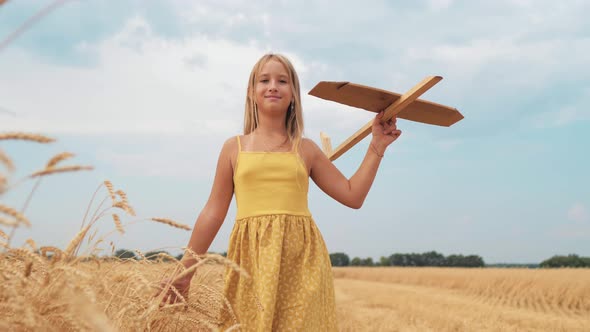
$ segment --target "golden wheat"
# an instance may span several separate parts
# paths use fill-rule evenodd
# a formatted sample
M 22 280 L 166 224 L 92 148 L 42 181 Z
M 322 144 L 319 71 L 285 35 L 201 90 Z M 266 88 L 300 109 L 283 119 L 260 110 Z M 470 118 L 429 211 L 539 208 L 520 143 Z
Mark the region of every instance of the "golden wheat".
M 11 159 L 0 149 L 0 163 L 4 164 L 7 170 L 10 172 L 14 171 L 14 164 L 13 164 Z
M 37 245 L 35 241 L 31 238 L 28 238 L 26 241 L 26 243 L 30 246 L 33 251 L 36 251 L 37 249 Z
M 68 159 L 75 156 L 74 154 L 68 152 L 64 152 L 56 155 L 49 160 L 46 165 L 46 169 L 54 168 L 57 164 L 64 160 Z
M 30 221 L 21 213 L 16 210 L 15 209 L 5 205 L 1 204 L 0 205 L 0 213 L 2 213 L 10 216 L 20 223 L 25 224 L 25 225 L 30 227 L 31 225 Z
M 6 190 L 7 183 L 7 179 L 1 172 L 0 175 L 0 194 L 3 194 Z
M 77 249 L 79 245 L 92 225 L 93 224 L 89 224 L 77 233 L 75 237 L 71 240 L 63 254 L 67 257 L 71 257 L 76 249 Z
M 187 225 L 179 223 L 167 218 L 159 218 L 155 217 L 150 219 L 153 221 L 154 221 L 172 226 L 173 227 L 185 230 L 192 230 L 190 229 L 192 228 Z
M 0 225 L 3 225 L 11 227 L 15 227 L 19 225 L 19 222 L 16 220 L 10 220 L 0 216 Z
M 93 166 L 84 166 L 74 165 L 72 166 L 63 166 L 61 167 L 47 168 L 33 173 L 29 176 L 32 178 L 48 175 L 59 173 L 70 172 L 82 171 L 89 170 L 93 170 Z
M 0 133 L 0 140 L 22 140 L 35 142 L 40 143 L 50 143 L 56 140 L 45 135 L 28 133 L 18 132 L 9 132 L 7 133 Z
M 106 180 L 103 182 L 108 191 L 109 194 L 112 200 L 112 203 L 115 203 L 116 197 L 114 192 L 114 188 L 112 184 L 109 180 Z
M 116 214 L 112 214 L 113 220 L 115 224 L 117 230 L 120 234 L 124 234 L 125 232 L 120 220 L 119 216 Z
M 590 278 L 590 269 L 557 269 L 553 270 L 537 269 L 471 269 L 449 268 L 383 268 L 334 268 L 337 309 L 341 331 L 492 331 L 590 331 L 590 308 L 584 304 L 589 302 Z

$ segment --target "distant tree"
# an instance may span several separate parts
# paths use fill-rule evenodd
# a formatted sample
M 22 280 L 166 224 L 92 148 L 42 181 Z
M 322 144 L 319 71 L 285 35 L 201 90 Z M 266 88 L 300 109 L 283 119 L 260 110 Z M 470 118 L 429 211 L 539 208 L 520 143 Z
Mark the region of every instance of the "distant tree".
M 393 266 L 408 266 L 407 257 L 405 254 L 396 253 L 389 256 L 390 264 Z
M 445 260 L 445 256 L 435 251 L 431 251 L 422 254 L 422 260 L 423 266 L 441 266 L 443 265 Z
M 350 265 L 353 266 L 360 266 L 361 264 L 361 259 L 359 257 L 355 257 L 351 260 Z
M 366 258 L 361 260 L 361 266 L 374 266 L 374 263 L 372 258 L 370 257 Z
M 389 258 L 387 257 L 381 256 L 380 258 L 379 265 L 382 266 L 391 266 L 391 262 Z
M 466 267 L 484 267 L 485 265 L 483 258 L 477 255 L 469 255 L 464 258 L 464 262 L 463 266 Z
M 136 257 L 136 256 L 135 252 L 130 250 L 124 249 L 120 249 L 115 252 L 114 256 L 121 259 L 135 259 Z
M 176 256 L 174 257 L 179 261 L 181 261 L 184 256 L 184 253 L 181 253 Z
M 575 268 L 582 267 L 590 267 L 590 257 L 581 257 L 575 254 L 571 254 L 567 256 L 554 256 L 540 263 L 540 266 L 544 268 L 550 268 L 571 267 Z
M 347 254 L 339 252 L 340 253 L 334 253 L 330 254 L 330 257 L 331 265 L 334 266 L 340 267 L 345 266 L 349 266 L 350 262 L 349 256 Z

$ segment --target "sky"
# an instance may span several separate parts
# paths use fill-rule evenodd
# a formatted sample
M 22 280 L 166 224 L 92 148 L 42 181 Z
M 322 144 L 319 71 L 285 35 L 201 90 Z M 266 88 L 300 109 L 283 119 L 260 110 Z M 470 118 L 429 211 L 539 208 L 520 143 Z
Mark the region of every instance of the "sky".
M 449 128 L 397 120 L 403 135 L 387 149 L 371 191 L 361 209 L 355 211 L 336 202 L 310 182 L 309 207 L 330 252 L 345 252 L 351 257 L 374 257 L 434 250 L 443 254 L 481 255 L 486 263 L 536 263 L 555 255 L 577 254 L 590 257 L 590 68 L 590 24 L 584 14 L 590 11 L 589 1 L 530 1 L 524 0 L 468 1 L 439 0 L 407 1 L 322 1 L 127 1 L 109 2 L 89 0 L 67 1 L 0 50 L 0 132 L 19 131 L 46 134 L 58 140 L 50 145 L 11 141 L 0 142 L 0 147 L 13 161 L 17 169 L 11 173 L 0 165 L 0 173 L 8 175 L 11 189 L 0 198 L 1 203 L 22 209 L 36 182 L 18 180 L 43 167 L 53 155 L 66 151 L 77 154 L 63 165 L 93 165 L 94 171 L 49 176 L 42 179 L 25 211 L 33 227 L 17 229 L 13 245 L 20 246 L 30 237 L 40 245 L 66 246 L 80 228 L 87 210 L 91 216 L 106 196 L 104 186 L 92 197 L 104 179 L 126 192 L 138 217 L 120 216 L 129 225 L 125 234 L 112 233 L 114 226 L 108 210 L 95 226 L 117 249 L 166 250 L 176 254 L 186 245 L 191 233 L 146 220 L 151 217 L 165 217 L 193 226 L 208 197 L 220 148 L 225 140 L 242 132 L 247 78 L 255 62 L 266 52 L 283 53 L 293 62 L 301 81 L 306 136 L 320 145 L 320 130 L 328 134 L 336 146 L 374 117 L 373 113 L 313 97 L 307 94 L 319 81 L 346 81 L 403 93 L 428 76 L 439 75 L 445 78 L 420 98 L 457 108 L 465 118 Z M 0 42 L 51 1 L 13 0 L 0 6 Z M 368 147 L 367 138 L 333 163 L 349 178 L 357 170 Z M 235 199 L 210 251 L 225 252 L 236 212 Z

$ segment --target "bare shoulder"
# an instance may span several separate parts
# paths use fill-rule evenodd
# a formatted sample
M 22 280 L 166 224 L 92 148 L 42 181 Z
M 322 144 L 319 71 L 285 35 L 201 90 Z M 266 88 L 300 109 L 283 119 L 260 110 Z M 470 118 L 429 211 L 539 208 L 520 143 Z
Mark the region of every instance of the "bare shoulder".
M 227 150 L 232 151 L 235 149 L 237 152 L 238 148 L 238 143 L 237 138 L 236 136 L 232 136 L 228 138 L 227 138 L 224 143 L 223 145 L 223 149 L 229 149 Z
M 232 136 L 232 137 L 227 138 L 224 143 L 220 153 L 220 157 L 229 161 L 232 167 L 233 168 L 237 159 L 237 157 L 239 150 L 238 140 L 237 140 L 236 136 Z
M 308 138 L 302 138 L 300 146 L 301 146 L 300 151 L 302 155 L 306 156 L 312 160 L 316 158 L 318 155 L 318 153 L 323 153 L 320 147 L 312 140 Z
M 308 174 L 312 173 L 314 166 L 314 164 L 318 159 L 320 153 L 323 153 L 317 144 L 312 140 L 308 138 L 302 138 L 299 149 L 300 156 L 303 158 L 308 169 Z

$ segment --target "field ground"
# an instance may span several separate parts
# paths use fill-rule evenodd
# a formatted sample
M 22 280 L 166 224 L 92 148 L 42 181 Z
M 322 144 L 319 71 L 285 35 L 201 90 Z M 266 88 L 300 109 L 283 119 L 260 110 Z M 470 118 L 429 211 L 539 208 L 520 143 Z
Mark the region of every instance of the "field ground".
M 341 331 L 590 331 L 590 269 L 535 270 L 519 269 L 485 269 L 389 268 L 334 268 L 338 316 Z
M 340 331 L 590 331 L 590 269 L 505 269 L 401 268 L 393 267 L 373 268 L 334 268 L 336 300 Z M 75 263 L 43 261 L 35 255 L 20 251 L 23 256 L 16 260 L 0 259 L 0 330 L 31 331 L 97 330 L 102 331 L 130 331 L 145 330 L 168 331 L 209 331 L 216 326 L 219 310 L 228 310 L 227 302 L 222 296 L 224 266 L 216 263 L 201 266 L 193 279 L 188 303 L 159 308 L 159 300 L 153 298 L 155 288 L 163 278 L 176 268 L 178 263 L 160 263 L 145 261 L 94 261 Z

